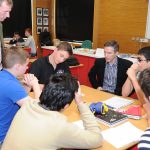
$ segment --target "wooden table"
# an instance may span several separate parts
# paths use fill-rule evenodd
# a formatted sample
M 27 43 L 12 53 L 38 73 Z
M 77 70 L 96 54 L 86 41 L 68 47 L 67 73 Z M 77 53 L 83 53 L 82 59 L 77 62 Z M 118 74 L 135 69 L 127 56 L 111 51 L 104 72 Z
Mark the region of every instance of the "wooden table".
M 87 102 L 94 102 L 103 101 L 114 96 L 115 95 L 104 92 L 100 91 L 99 91 L 95 89 L 82 85 L 81 84 L 81 89 L 82 93 L 86 96 L 83 96 L 84 101 Z M 74 102 L 75 101 L 73 101 L 69 108 L 63 113 L 68 117 L 69 121 L 76 121 L 80 119 L 80 116 L 76 106 Z M 129 121 L 130 122 L 137 127 L 142 130 L 145 130 L 148 126 L 147 122 L 145 118 L 140 119 L 142 120 L 138 120 L 128 119 Z M 112 145 L 105 141 L 104 140 L 103 146 L 100 148 L 97 149 L 104 150 L 116 150 L 116 148 L 112 146 Z M 100 123 L 99 124 L 101 129 L 104 130 L 110 128 Z M 122 149 L 126 149 L 134 145 L 136 143 L 133 143 L 129 145 L 127 145 Z M 136 99 L 134 104 L 138 104 L 138 102 Z M 142 113 L 144 114 L 144 110 Z

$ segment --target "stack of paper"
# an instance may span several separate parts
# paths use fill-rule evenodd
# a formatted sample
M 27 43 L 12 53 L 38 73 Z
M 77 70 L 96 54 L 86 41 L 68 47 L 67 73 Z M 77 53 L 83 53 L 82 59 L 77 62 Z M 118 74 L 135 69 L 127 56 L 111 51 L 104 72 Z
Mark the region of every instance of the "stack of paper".
M 107 101 L 104 101 L 105 104 L 113 108 L 118 109 L 122 107 L 124 107 L 134 102 L 133 100 L 126 99 L 121 97 L 115 96 L 111 98 L 106 100 Z
M 114 146 L 114 147 L 119 148 L 123 147 L 129 144 L 138 142 L 141 136 L 144 132 L 141 130 L 137 128 L 132 124 L 129 122 L 127 122 L 119 126 L 112 128 L 106 130 L 102 132 L 102 134 L 105 140 Z

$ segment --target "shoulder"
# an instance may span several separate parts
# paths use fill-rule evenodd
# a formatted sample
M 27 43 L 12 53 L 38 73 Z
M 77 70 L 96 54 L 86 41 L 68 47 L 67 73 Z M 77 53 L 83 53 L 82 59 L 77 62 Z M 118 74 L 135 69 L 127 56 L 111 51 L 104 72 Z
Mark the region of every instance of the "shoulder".
M 9 83 L 8 87 L 7 85 L 7 91 L 6 89 L 7 93 L 9 93 L 8 97 L 14 102 L 18 102 L 17 101 L 27 97 L 28 95 L 26 91 L 19 81 L 18 82 L 14 80 L 15 81 L 11 80 Z
M 9 83 L 8 89 L 12 91 L 19 91 L 17 92 L 21 91 L 24 91 L 25 93 L 25 90 L 21 83 L 18 81 L 14 79 L 15 80 L 12 79 L 8 81 Z M 14 89 L 14 87 L 15 87 L 15 88 Z
M 138 145 L 138 149 L 141 150 L 148 149 L 146 148 L 150 147 L 150 137 L 149 139 L 150 133 L 150 128 L 148 128 L 144 133 L 140 139 L 140 141 Z
M 129 67 L 132 65 L 132 62 L 126 59 L 120 58 L 118 56 L 118 60 L 119 64 Z
M 33 39 L 33 36 L 29 36 L 26 41 L 30 41 L 30 43 Z
M 67 62 L 68 61 L 65 61 L 61 63 L 60 62 L 59 67 L 65 67 L 69 68 L 69 66 Z
M 105 58 L 96 58 L 95 61 L 95 65 L 100 65 L 105 64 Z
M 106 61 L 105 60 L 105 58 L 96 58 L 95 61 L 100 62 Z
M 27 38 L 32 39 L 33 39 L 33 36 L 30 36 Z
M 47 61 L 48 63 L 48 56 L 43 57 L 39 58 L 38 59 L 34 61 L 31 65 L 42 65 L 46 63 Z

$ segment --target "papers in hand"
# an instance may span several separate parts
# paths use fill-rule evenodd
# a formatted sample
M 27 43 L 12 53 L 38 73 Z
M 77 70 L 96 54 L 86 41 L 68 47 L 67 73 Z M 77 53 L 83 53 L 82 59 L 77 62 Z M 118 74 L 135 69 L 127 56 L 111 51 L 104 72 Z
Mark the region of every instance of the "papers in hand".
M 120 97 L 115 96 L 111 98 L 106 100 L 107 101 L 104 101 L 105 104 L 113 108 L 118 109 L 126 106 L 134 102 L 135 101 L 127 99 Z
M 113 128 L 108 129 L 103 131 L 102 134 L 105 140 L 114 146 L 114 147 L 119 148 L 120 148 L 132 143 L 134 144 L 138 142 L 141 136 L 144 132 L 141 130 L 137 128 L 132 124 L 129 122 L 127 122 L 123 124 Z

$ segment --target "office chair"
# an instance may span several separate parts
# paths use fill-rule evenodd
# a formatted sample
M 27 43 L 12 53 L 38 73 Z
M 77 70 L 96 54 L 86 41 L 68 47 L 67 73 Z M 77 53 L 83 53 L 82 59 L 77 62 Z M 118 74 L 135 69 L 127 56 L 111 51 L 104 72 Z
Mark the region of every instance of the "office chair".
M 51 39 L 51 35 L 50 32 L 41 32 L 39 36 L 40 47 L 41 46 L 52 46 L 53 44 Z
M 92 42 L 89 40 L 85 40 L 84 42 L 83 40 L 81 47 L 84 48 L 92 49 Z

